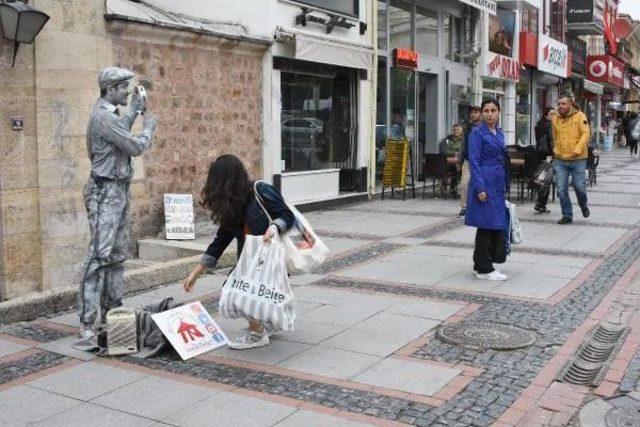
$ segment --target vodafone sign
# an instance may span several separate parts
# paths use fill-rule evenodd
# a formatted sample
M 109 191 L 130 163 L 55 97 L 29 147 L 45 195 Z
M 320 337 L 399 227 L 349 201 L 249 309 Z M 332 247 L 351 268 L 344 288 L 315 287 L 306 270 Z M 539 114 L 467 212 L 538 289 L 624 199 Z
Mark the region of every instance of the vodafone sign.
M 561 43 L 545 35 L 540 34 L 538 44 L 538 70 L 551 74 L 566 78 L 568 73 L 568 49 L 567 45 Z
M 588 80 L 622 88 L 625 84 L 624 71 L 624 64 L 614 57 L 607 55 L 601 55 L 597 56 L 587 56 L 587 74 Z

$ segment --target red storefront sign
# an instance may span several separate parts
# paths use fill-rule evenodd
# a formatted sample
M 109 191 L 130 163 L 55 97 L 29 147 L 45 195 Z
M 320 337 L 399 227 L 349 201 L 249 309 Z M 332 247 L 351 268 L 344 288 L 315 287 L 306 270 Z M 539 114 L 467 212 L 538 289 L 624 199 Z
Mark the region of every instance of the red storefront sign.
M 587 56 L 587 76 L 590 81 L 602 83 L 622 88 L 624 85 L 624 64 L 617 59 L 609 55 L 600 55 L 596 56 Z
M 418 53 L 409 49 L 400 48 L 396 48 L 393 52 L 394 66 L 399 67 L 411 69 L 416 69 L 418 65 Z
M 537 56 L 538 46 L 538 38 L 536 34 L 527 32 L 520 32 L 519 59 L 520 63 L 534 67 L 538 67 L 538 60 Z

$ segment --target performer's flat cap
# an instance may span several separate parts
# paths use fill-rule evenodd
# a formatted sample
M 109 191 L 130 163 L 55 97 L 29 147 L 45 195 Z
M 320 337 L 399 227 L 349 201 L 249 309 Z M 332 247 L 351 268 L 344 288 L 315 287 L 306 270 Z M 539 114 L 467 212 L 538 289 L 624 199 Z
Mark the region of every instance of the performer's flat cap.
M 115 67 L 107 67 L 102 70 L 98 79 L 99 89 L 105 89 L 111 85 L 126 81 L 134 77 L 134 73 L 129 70 L 123 68 Z

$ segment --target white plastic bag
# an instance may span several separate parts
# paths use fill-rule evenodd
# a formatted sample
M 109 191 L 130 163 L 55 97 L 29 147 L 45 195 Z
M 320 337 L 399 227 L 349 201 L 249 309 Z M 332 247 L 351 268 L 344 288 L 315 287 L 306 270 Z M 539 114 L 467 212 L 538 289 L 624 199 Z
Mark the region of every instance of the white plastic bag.
M 281 238 L 283 244 L 285 249 L 285 256 L 288 273 L 292 275 L 297 275 L 312 272 L 322 264 L 328 255 L 329 250 L 319 237 L 315 234 L 306 218 L 293 206 L 287 203 L 287 207 L 291 210 L 294 215 L 294 225 Z M 262 198 L 256 189 L 257 181 L 254 186 L 254 192 L 257 200 L 270 221 L 273 221 L 265 206 Z
M 244 246 L 237 265 L 228 277 L 223 287 L 219 304 L 220 313 L 227 318 L 245 318 L 259 321 L 268 331 L 293 331 L 296 317 L 294 302 L 294 296 L 291 290 L 284 258 L 284 249 L 276 232 L 270 242 L 263 242 L 263 236 L 246 236 Z
M 506 206 L 509 210 L 510 222 L 510 242 L 513 244 L 520 244 L 523 240 L 522 235 L 522 231 L 521 226 L 517 217 L 516 210 L 516 205 L 506 200 Z

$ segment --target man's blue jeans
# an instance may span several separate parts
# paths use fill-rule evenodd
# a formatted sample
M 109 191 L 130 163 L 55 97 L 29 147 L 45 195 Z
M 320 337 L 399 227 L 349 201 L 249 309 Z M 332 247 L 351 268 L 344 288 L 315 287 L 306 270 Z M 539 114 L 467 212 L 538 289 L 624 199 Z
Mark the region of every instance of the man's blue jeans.
M 577 197 L 578 203 L 581 208 L 587 207 L 587 203 L 586 180 L 585 176 L 587 159 L 583 159 L 568 161 L 554 159 L 554 167 L 557 192 L 561 206 L 562 216 L 568 218 L 572 219 L 573 215 L 572 210 L 572 205 L 568 190 L 569 180 L 569 176 L 571 176 L 574 189 Z

